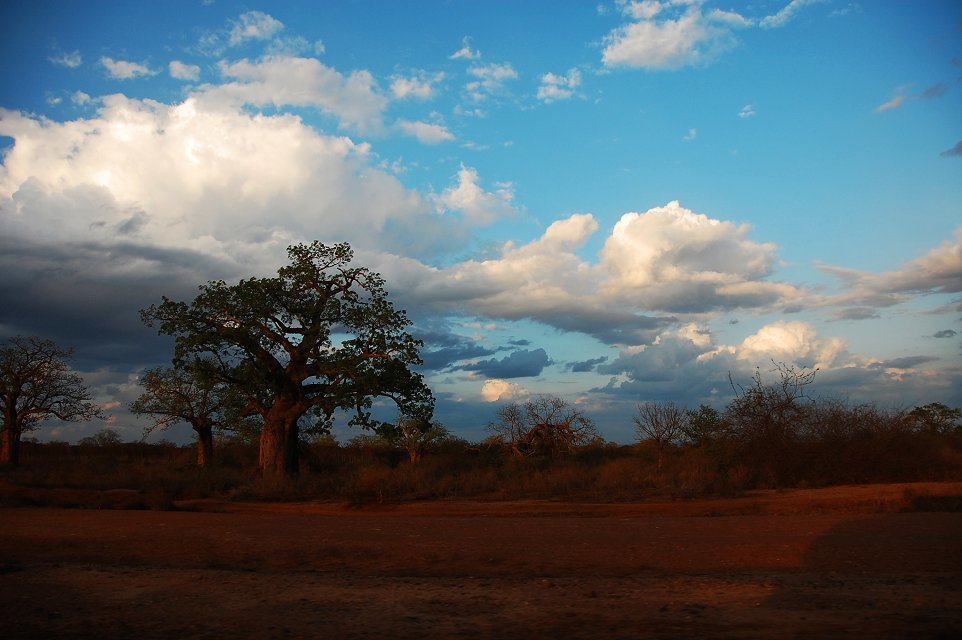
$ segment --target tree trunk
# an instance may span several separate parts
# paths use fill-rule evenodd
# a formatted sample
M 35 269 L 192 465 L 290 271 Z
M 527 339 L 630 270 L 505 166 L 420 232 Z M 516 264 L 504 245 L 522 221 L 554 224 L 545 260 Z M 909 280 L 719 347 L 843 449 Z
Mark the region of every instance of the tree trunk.
M 278 397 L 265 417 L 260 442 L 259 465 L 264 478 L 278 480 L 294 477 L 298 474 L 298 420 L 302 413 L 294 402 L 286 402 Z
M 19 465 L 20 431 L 14 428 L 4 427 L 0 433 L 0 464 L 12 466 Z
M 212 428 L 208 427 L 194 427 L 197 437 L 197 466 L 207 468 L 211 466 L 213 461 L 213 441 Z

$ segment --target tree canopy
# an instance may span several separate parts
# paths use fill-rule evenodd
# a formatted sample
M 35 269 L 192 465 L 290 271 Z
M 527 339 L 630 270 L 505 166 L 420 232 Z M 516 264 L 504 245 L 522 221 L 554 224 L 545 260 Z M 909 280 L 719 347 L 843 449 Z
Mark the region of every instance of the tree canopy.
M 194 366 L 212 380 L 225 384 L 242 399 L 241 414 L 259 413 L 263 420 L 260 448 L 260 467 L 268 477 L 296 474 L 299 419 L 307 414 L 328 425 L 339 410 L 352 412 L 351 424 L 366 427 L 380 426 L 372 416 L 373 398 L 384 397 L 394 401 L 402 415 L 431 418 L 434 401 L 421 376 L 410 368 L 421 363 L 418 353 L 422 343 L 408 333 L 409 319 L 388 301 L 383 278 L 369 269 L 352 265 L 353 251 L 347 243 L 328 245 L 316 242 L 288 247 L 289 263 L 279 269 L 276 277 L 244 279 L 232 285 L 216 280 L 201 286 L 199 295 L 189 304 L 168 299 L 141 312 L 146 323 L 175 338 L 174 366 Z
M 0 347 L 0 408 L 3 420 L 0 435 L 0 463 L 18 464 L 21 438 L 23 433 L 37 428 L 45 420 L 52 418 L 68 421 L 82 421 L 102 416 L 101 409 L 93 403 L 81 376 L 71 371 L 67 362 L 74 355 L 71 349 L 60 348 L 52 341 L 33 336 L 9 338 L 7 346 Z

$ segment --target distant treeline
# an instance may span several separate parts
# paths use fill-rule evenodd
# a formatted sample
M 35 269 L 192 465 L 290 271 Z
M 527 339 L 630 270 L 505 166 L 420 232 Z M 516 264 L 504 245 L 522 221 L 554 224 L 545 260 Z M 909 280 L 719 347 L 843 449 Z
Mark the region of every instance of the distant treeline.
M 269 483 L 256 473 L 258 446 L 237 435 L 221 434 L 216 441 L 217 456 L 208 468 L 197 467 L 195 450 L 170 443 L 124 443 L 106 430 L 78 444 L 23 442 L 22 467 L 7 469 L 1 477 L 8 485 L 3 501 L 63 502 L 64 497 L 30 498 L 34 494 L 9 487 L 105 491 L 121 489 L 135 490 L 161 504 L 198 498 L 253 499 L 313 499 L 361 503 L 440 499 L 556 499 L 613 502 L 665 497 L 731 496 L 750 489 L 829 486 L 839 484 L 962 480 L 962 437 L 957 410 L 935 403 L 911 410 L 881 409 L 871 404 L 853 405 L 833 400 L 814 402 L 795 389 L 756 385 L 742 391 L 724 412 L 704 406 L 688 411 L 667 403 L 640 405 L 634 419 L 640 441 L 631 445 L 616 445 L 597 438 L 557 449 L 532 447 L 520 453 L 500 425 L 492 425 L 492 436 L 483 442 L 467 442 L 441 430 L 415 448 L 400 435 L 363 433 L 343 445 L 327 435 L 299 443 L 304 464 L 299 477 L 283 484 Z

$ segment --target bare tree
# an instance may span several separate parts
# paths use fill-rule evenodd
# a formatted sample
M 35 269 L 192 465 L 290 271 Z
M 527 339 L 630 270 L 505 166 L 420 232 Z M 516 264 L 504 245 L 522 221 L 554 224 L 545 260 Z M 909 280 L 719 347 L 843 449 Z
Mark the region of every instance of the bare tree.
M 514 403 L 500 408 L 497 413 L 499 421 L 488 425 L 487 429 L 513 454 L 519 456 L 541 455 L 556 456 L 571 452 L 577 447 L 600 439 L 600 434 L 592 421 L 581 411 L 571 406 L 561 398 L 549 396 L 540 396 L 521 404 Z
M 0 432 L 0 463 L 15 465 L 19 463 L 20 442 L 23 433 L 37 428 L 46 419 L 54 418 L 66 421 L 83 421 L 102 416 L 101 409 L 91 402 L 90 396 L 81 376 L 71 371 L 67 363 L 74 353 L 71 349 L 62 349 L 52 341 L 33 336 L 27 337 L 16 336 L 8 340 L 8 345 L 0 348 L 0 407 L 3 423 Z
M 636 432 L 641 440 L 649 440 L 655 443 L 658 456 L 658 469 L 662 468 L 666 450 L 680 439 L 684 432 L 688 418 L 687 412 L 670 401 L 664 403 L 646 402 L 637 406 L 637 415 L 633 417 L 636 428 Z

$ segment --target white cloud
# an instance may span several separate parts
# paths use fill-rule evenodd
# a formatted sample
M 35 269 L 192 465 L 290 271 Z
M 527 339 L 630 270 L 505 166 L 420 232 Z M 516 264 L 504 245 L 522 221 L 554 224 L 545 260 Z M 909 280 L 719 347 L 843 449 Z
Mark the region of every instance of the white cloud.
M 118 79 L 132 79 L 138 77 L 155 75 L 157 71 L 152 71 L 146 65 L 129 61 L 117 60 L 105 56 L 100 59 L 101 64 L 107 69 L 111 77 Z
M 194 81 L 198 80 L 200 73 L 200 67 L 196 65 L 187 64 L 177 60 L 169 62 L 169 72 L 171 76 L 176 79 Z
M 484 382 L 481 391 L 481 395 L 483 400 L 490 403 L 501 402 L 508 402 L 517 400 L 529 396 L 530 392 L 520 384 L 501 379 L 489 379 Z
M 537 94 L 537 98 L 547 103 L 557 100 L 563 100 L 571 98 L 581 83 L 581 73 L 577 68 L 573 68 L 565 75 L 557 75 L 553 73 L 546 73 L 542 78 Z
M 82 55 L 76 50 L 68 53 L 67 52 L 54 56 L 49 57 L 48 59 L 51 63 L 73 69 L 82 65 Z
M 398 120 L 397 125 L 403 132 L 416 138 L 421 142 L 425 144 L 437 144 L 448 141 L 453 140 L 454 136 L 446 127 L 440 124 L 434 124 L 417 121 L 413 122 L 404 120 Z
M 0 171 L 0 204 L 4 236 L 60 242 L 117 243 L 128 242 L 221 258 L 228 262 L 251 260 L 247 269 L 277 260 L 288 243 L 307 239 L 348 240 L 361 249 L 376 246 L 400 252 L 419 250 L 432 242 L 457 238 L 417 193 L 408 190 L 389 174 L 373 167 L 366 147 L 347 138 L 322 135 L 290 115 L 265 116 L 208 106 L 192 98 L 174 106 L 116 96 L 105 96 L 96 117 L 57 123 L 3 110 L 0 133 L 16 139 Z
M 468 69 L 468 73 L 478 79 L 467 84 L 466 89 L 471 97 L 476 100 L 483 100 L 490 95 L 504 92 L 506 81 L 517 79 L 519 75 L 510 63 L 499 64 L 495 63 L 473 65 Z
M 514 216 L 516 212 L 512 204 L 514 196 L 513 189 L 508 185 L 502 186 L 493 192 L 485 191 L 479 184 L 479 173 L 473 168 L 462 165 L 457 175 L 457 185 L 448 188 L 434 199 L 439 208 L 462 212 L 466 221 L 473 225 L 487 225 L 499 219 Z
M 684 208 L 676 201 L 643 213 L 626 213 L 615 226 L 601 252 L 601 266 L 608 275 L 601 289 L 609 297 L 632 297 L 649 308 L 681 312 L 705 311 L 717 308 L 752 307 L 775 303 L 798 294 L 790 285 L 766 281 L 775 260 L 775 246 L 769 243 L 757 243 L 747 238 L 750 227 L 712 219 Z
M 436 85 L 444 79 L 444 73 L 440 72 L 433 74 L 421 71 L 412 76 L 394 76 L 390 86 L 392 94 L 399 99 L 416 98 L 414 99 L 427 100 L 433 98 L 436 92 Z
M 75 105 L 80 106 L 84 106 L 88 104 L 92 101 L 91 96 L 82 91 L 78 91 L 72 93 L 71 100 Z
M 844 355 L 846 341 L 839 337 L 822 338 L 818 337 L 817 331 L 811 323 L 799 321 L 779 321 L 763 327 L 756 333 L 745 338 L 740 345 L 722 347 L 701 357 L 713 357 L 719 353 L 726 352 L 733 354 L 738 359 L 746 362 L 753 366 L 758 366 L 772 361 L 789 363 L 808 368 L 827 369 L 840 364 L 840 357 Z
M 859 305 L 869 307 L 884 307 L 900 303 L 913 296 L 939 293 L 962 294 L 962 226 L 954 231 L 954 239 L 946 241 L 926 254 L 907 262 L 899 270 L 879 273 L 872 273 L 831 266 L 819 267 L 824 271 L 834 276 L 843 284 L 845 291 L 837 296 L 828 298 L 827 303 L 839 305 Z
M 259 11 L 250 11 L 243 14 L 233 23 L 229 36 L 229 44 L 234 47 L 250 40 L 264 40 L 269 39 L 284 28 L 284 24 L 271 16 Z
M 686 141 L 691 141 L 697 139 L 697 130 L 694 128 L 690 128 L 687 134 L 682 138 Z
M 476 60 L 482 56 L 479 51 L 471 49 L 470 44 L 470 40 L 467 36 L 462 39 L 462 47 L 458 50 L 449 56 L 449 59 L 456 60 L 454 59 Z
M 376 131 L 382 126 L 381 117 L 389 102 L 379 91 L 373 76 L 367 70 L 355 71 L 346 76 L 313 58 L 273 56 L 254 62 L 245 59 L 232 63 L 221 63 L 221 73 L 235 81 L 217 85 L 204 85 L 198 91 L 198 96 L 204 101 L 237 107 L 246 104 L 258 106 L 272 105 L 311 106 L 335 116 L 343 127 L 353 127 L 361 131 Z
M 873 110 L 877 113 L 880 113 L 889 110 L 901 107 L 905 99 L 905 95 L 900 93 L 888 101 L 878 106 Z
M 679 15 L 676 11 L 674 17 L 660 17 L 669 11 L 669 3 L 644 3 L 628 3 L 623 9 L 624 13 L 635 20 L 613 30 L 604 38 L 603 64 L 607 67 L 635 67 L 655 69 L 670 69 L 709 62 L 719 53 L 734 45 L 730 20 L 718 20 L 715 16 L 703 14 L 698 4 L 692 4 Z
M 757 114 L 752 104 L 747 104 L 738 112 L 738 117 L 744 119 L 748 119 L 753 117 Z
M 795 17 L 804 6 L 818 4 L 826 0 L 791 0 L 787 5 L 775 14 L 766 17 L 760 20 L 759 26 L 763 28 L 776 28 L 783 27 Z
M 629 21 L 613 30 L 604 38 L 603 63 L 607 68 L 624 67 L 658 69 L 674 69 L 691 65 L 703 65 L 711 62 L 719 55 L 736 45 L 735 30 L 756 27 L 769 28 L 785 26 L 803 7 L 822 0 L 793 0 L 776 14 L 759 19 L 754 19 L 733 11 L 714 9 L 704 12 L 702 0 L 645 0 L 637 1 L 617 0 L 621 11 Z

